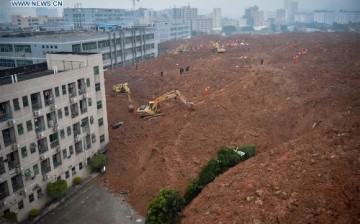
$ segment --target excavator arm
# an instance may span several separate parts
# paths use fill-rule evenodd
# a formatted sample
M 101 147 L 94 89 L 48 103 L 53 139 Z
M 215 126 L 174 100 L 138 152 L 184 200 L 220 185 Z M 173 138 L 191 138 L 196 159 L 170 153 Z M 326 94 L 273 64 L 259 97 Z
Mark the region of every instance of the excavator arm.
M 190 110 L 194 110 L 194 106 L 187 98 L 182 95 L 180 91 L 176 90 L 173 90 L 161 96 L 160 96 L 153 101 L 151 101 L 147 104 L 149 105 L 143 105 L 140 107 L 139 107 L 137 111 L 139 115 L 143 117 L 146 116 L 152 116 L 157 115 L 160 102 L 162 102 L 169 99 L 177 99 L 179 98 Z

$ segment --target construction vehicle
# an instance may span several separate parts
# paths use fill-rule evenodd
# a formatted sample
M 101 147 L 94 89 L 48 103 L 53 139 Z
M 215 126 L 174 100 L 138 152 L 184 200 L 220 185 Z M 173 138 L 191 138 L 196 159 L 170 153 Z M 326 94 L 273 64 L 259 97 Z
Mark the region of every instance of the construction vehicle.
M 186 52 L 189 47 L 189 44 L 182 44 L 178 46 L 173 52 L 173 54 L 177 54 L 181 53 Z
M 163 115 L 160 112 L 160 105 L 159 107 L 160 102 L 170 99 L 179 99 L 192 111 L 194 110 L 194 106 L 192 102 L 190 102 L 187 98 L 182 95 L 180 91 L 176 90 L 173 90 L 163 95 L 158 97 L 153 101 L 149 101 L 147 105 L 143 105 L 138 108 L 137 111 L 138 115 L 140 115 L 140 117 L 150 117 L 159 116 Z
M 210 48 L 211 48 L 213 52 L 218 53 L 222 53 L 226 51 L 224 48 L 222 48 L 218 42 L 209 41 Z
M 128 83 L 119 83 L 121 84 L 114 85 L 113 88 L 113 92 L 112 96 L 121 95 L 127 95 L 128 99 L 128 108 L 129 112 L 133 112 L 134 111 L 134 107 L 132 103 L 131 97 L 131 93 L 130 89 L 128 85 Z

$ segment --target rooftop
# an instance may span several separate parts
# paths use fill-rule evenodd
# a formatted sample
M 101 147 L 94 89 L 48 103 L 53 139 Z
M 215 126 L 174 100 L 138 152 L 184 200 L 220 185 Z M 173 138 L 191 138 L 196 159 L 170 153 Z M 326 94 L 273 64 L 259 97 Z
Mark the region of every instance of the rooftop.
M 23 81 L 48 75 L 53 74 L 53 71 L 47 70 L 47 63 L 41 63 L 39 64 L 31 65 L 2 70 L 0 72 L 0 86 L 7 85 L 13 83 L 17 78 L 17 82 Z

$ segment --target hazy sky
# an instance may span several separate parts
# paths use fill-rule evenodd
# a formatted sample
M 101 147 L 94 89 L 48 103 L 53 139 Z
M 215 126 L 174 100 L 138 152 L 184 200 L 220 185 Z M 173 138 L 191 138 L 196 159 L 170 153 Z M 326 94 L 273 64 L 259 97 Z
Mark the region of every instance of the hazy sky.
M 210 0 L 196 0 L 192 1 L 188 0 L 140 0 L 136 2 L 136 8 L 142 7 L 145 8 L 151 8 L 157 10 L 168 8 L 179 7 L 189 5 L 198 8 L 198 12 L 200 15 L 211 13 L 213 8 L 222 8 L 222 16 L 235 17 L 233 18 L 241 17 L 244 13 L 245 8 L 256 5 L 259 6 L 260 10 L 269 11 L 273 11 L 283 7 L 283 0 Z M 348 10 L 360 10 L 360 0 L 298 0 L 300 10 L 302 9 L 311 10 L 318 9 L 337 10 L 341 9 Z M 132 0 L 63 0 L 66 7 L 73 7 L 75 3 L 82 3 L 82 7 L 87 8 L 93 7 L 96 8 L 115 8 L 132 9 Z

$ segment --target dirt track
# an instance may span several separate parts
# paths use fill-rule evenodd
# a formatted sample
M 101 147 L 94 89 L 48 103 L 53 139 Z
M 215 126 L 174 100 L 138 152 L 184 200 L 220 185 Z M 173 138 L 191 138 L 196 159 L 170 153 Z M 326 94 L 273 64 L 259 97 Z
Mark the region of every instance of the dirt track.
M 107 71 L 106 78 L 108 118 L 110 124 L 121 119 L 125 124 L 118 129 L 110 129 L 107 172 L 102 179 L 113 192 L 130 191 L 128 201 L 144 216 L 149 201 L 155 197 L 161 188 L 169 186 L 183 191 L 191 179 L 196 177 L 202 165 L 215 156 L 219 147 L 252 144 L 257 146 L 257 156 L 233 168 L 219 177 L 211 184 L 184 210 L 182 223 L 355 223 L 360 221 L 360 152 L 360 55 L 360 35 L 347 33 L 325 33 L 292 34 L 266 36 L 203 37 L 189 40 L 193 50 L 182 54 L 161 56 L 153 60 L 139 63 L 137 68 L 129 66 Z M 152 99 L 153 95 L 158 96 L 174 89 L 178 89 L 195 104 L 195 111 L 189 112 L 183 103 L 170 100 L 161 104 L 165 116 L 145 121 L 127 112 L 127 98 L 123 96 L 111 97 L 111 86 L 120 82 L 129 82 L 135 106 L 139 106 Z M 220 40 L 224 43 L 234 43 L 236 39 L 246 44 L 228 48 L 224 54 L 214 54 L 207 48 L 197 49 L 202 44 L 206 46 L 209 40 Z M 310 54 L 301 56 L 299 63 L 293 63 L 292 58 L 297 52 L 298 47 L 307 48 Z M 168 42 L 161 47 L 175 48 L 181 42 Z M 189 66 L 190 71 L 180 76 L 179 67 Z M 209 95 L 203 95 L 203 88 L 210 87 Z M 164 77 L 160 78 L 160 71 L 164 71 Z M 265 64 L 259 64 L 262 57 Z M 323 48 L 315 48 L 320 44 Z

